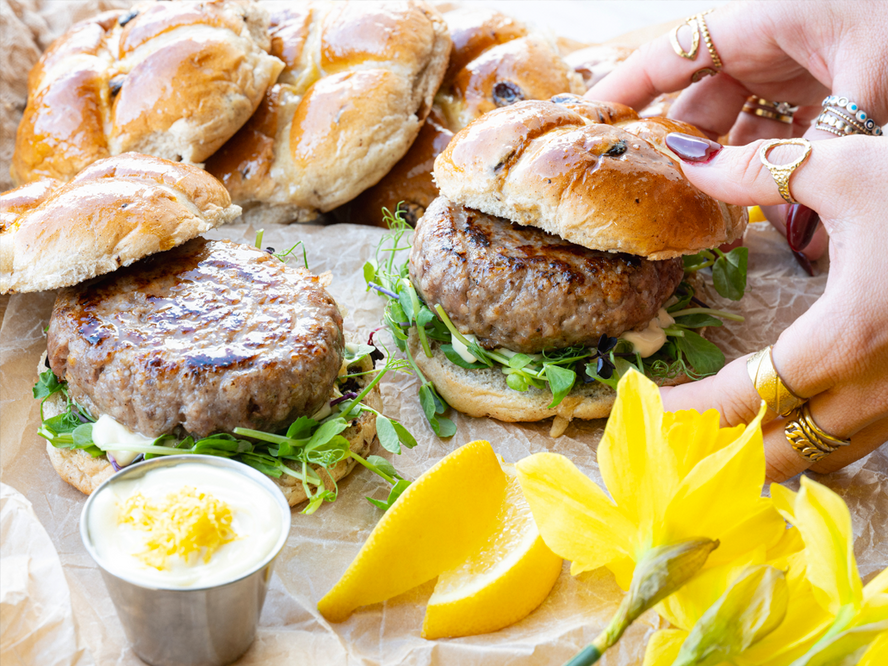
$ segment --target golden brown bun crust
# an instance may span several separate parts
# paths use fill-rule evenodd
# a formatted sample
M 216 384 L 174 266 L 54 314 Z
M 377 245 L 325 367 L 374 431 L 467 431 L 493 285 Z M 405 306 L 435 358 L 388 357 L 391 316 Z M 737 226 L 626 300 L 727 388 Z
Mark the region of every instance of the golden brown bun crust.
M 696 252 L 738 239 L 746 227 L 746 210 L 724 204 L 696 189 L 684 176 L 678 162 L 661 142 L 668 131 L 698 132 L 688 124 L 662 119 L 640 119 L 626 107 L 609 103 L 588 102 L 571 95 L 561 95 L 550 101 L 527 101 L 490 112 L 459 132 L 435 162 L 435 179 L 443 195 L 453 201 L 527 226 L 536 226 L 572 242 L 592 249 L 631 253 L 659 261 Z
M 51 464 L 62 479 L 85 494 L 91 494 L 97 487 L 116 472 L 105 455 L 95 458 L 81 450 L 57 449 L 47 442 L 46 447 Z M 341 435 L 349 441 L 350 450 L 364 458 L 369 454 L 376 439 L 376 415 L 371 412 L 363 412 Z M 291 507 L 308 499 L 300 481 L 289 475 L 284 474 L 280 478 L 270 478 L 282 491 Z M 333 481 L 339 481 L 351 472 L 357 461 L 350 457 L 327 470 L 332 478 L 332 482 L 325 472 L 320 474 L 328 489 L 333 489 Z M 66 405 L 60 393 L 49 398 L 44 405 L 44 414 L 46 418 L 62 413 Z M 381 391 L 377 385 L 364 397 L 364 403 L 378 411 L 382 411 Z M 374 362 L 366 358 L 362 363 L 361 370 L 370 370 Z M 47 369 L 44 357 L 38 366 L 38 374 Z M 362 383 L 370 381 L 370 376 L 365 376 Z M 299 469 L 292 463 L 294 469 Z
M 135 151 L 198 164 L 212 154 L 247 121 L 284 65 L 269 54 L 268 18 L 264 9 L 252 0 L 184 0 L 180 2 L 142 2 L 129 11 L 112 10 L 76 24 L 49 47 L 29 75 L 27 107 L 19 127 L 11 170 L 14 181 L 20 184 L 42 178 L 70 179 L 84 167 L 106 156 Z
M 447 73 L 435 100 L 435 104 L 421 132 L 407 153 L 380 182 L 336 213 L 341 221 L 384 226 L 380 210 L 384 207 L 394 211 L 399 202 L 403 202 L 407 221 L 413 224 L 439 193 L 431 174 L 434 161 L 457 131 L 482 114 L 504 104 L 523 99 L 545 99 L 562 92 L 580 93 L 584 90 L 580 77 L 565 63 L 554 46 L 538 35 L 530 35 L 523 24 L 504 14 L 488 8 L 466 6 L 442 10 L 454 44 Z
M 57 180 L 38 181 L 0 195 L 0 293 L 39 291 L 72 285 L 111 271 L 154 253 L 172 248 L 238 216 L 241 210 L 232 204 L 228 193 L 217 180 L 197 167 L 138 154 L 125 154 L 102 160 L 88 167 L 67 184 Z
M 227 186 L 235 202 L 244 205 L 246 219 L 284 222 L 307 221 L 348 201 L 379 181 L 405 153 L 419 132 L 446 69 L 450 43 L 446 25 L 436 10 L 421 0 L 392 3 L 357 2 L 334 5 L 319 3 L 272 12 L 272 50 L 287 63 L 277 83 L 269 90 L 258 114 L 205 165 Z
M 498 368 L 474 370 L 464 369 L 450 362 L 440 350 L 439 343 L 430 340 L 433 353 L 431 358 L 426 356 L 415 334 L 411 332 L 408 342 L 412 354 L 419 368 L 443 399 L 454 409 L 469 416 L 479 418 L 488 417 L 507 422 L 533 422 L 559 416 L 564 420 L 605 418 L 609 415 L 616 397 L 616 392 L 600 382 L 578 383 L 566 397 L 555 408 L 547 409 L 552 400 L 552 392 L 531 387 L 526 392 L 519 392 L 508 387 L 505 376 Z M 667 382 L 662 385 L 677 385 L 690 380 L 683 375 Z

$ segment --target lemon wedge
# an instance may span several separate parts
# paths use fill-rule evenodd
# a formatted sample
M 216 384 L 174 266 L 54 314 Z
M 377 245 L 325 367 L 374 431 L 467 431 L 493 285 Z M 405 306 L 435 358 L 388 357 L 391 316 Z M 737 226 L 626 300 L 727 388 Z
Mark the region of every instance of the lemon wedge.
M 379 521 L 352 563 L 338 582 L 318 603 L 318 609 L 327 620 L 337 622 L 346 620 L 357 607 L 382 601 L 398 595 L 459 566 L 485 543 L 499 514 L 508 481 L 490 444 L 484 441 L 475 441 L 460 447 L 433 466 L 410 485 Z
M 513 467 L 505 464 L 504 471 L 509 476 L 505 495 L 492 533 L 482 548 L 474 553 L 459 567 L 441 574 L 428 604 L 423 626 L 423 637 L 428 639 L 465 636 L 496 631 L 523 619 L 541 604 L 553 587 L 562 569 L 563 560 L 546 546 L 536 526 L 528 504 L 524 498 Z

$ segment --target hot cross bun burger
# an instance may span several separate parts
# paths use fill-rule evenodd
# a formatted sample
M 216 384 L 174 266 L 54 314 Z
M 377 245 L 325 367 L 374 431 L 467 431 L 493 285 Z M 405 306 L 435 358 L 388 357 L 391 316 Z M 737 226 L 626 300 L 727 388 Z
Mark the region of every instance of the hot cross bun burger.
M 365 456 L 376 439 L 376 414 L 381 408 L 380 393 L 374 384 L 372 348 L 346 342 L 340 309 L 326 290 L 330 279 L 288 264 L 269 251 L 229 241 L 210 241 L 198 236 L 241 213 L 221 183 L 198 167 L 130 153 L 97 161 L 67 183 L 41 180 L 0 195 L 0 244 L 4 293 L 60 288 L 47 331 L 47 353 L 34 394 L 41 399 L 42 434 L 51 463 L 64 480 L 88 494 L 105 479 L 143 454 L 200 453 L 232 457 L 272 476 L 292 505 L 325 495 L 357 462 L 349 453 Z M 309 442 L 331 417 L 333 422 L 304 464 L 295 453 L 267 444 L 287 432 L 296 444 Z
M 663 143 L 668 132 L 700 133 L 688 124 L 662 119 L 639 119 L 633 110 L 618 104 L 589 102 L 574 95 L 560 95 L 549 101 L 524 101 L 486 114 L 459 132 L 435 162 L 435 177 L 441 192 L 416 225 L 408 272 L 417 293 L 430 309 L 440 306 L 453 334 L 449 343 L 412 334 L 408 344 L 418 366 L 450 406 L 471 416 L 489 416 L 505 421 L 536 421 L 557 415 L 555 430 L 560 432 L 571 418 L 599 418 L 608 415 L 616 393 L 603 381 L 630 363 L 640 369 L 659 368 L 661 384 L 686 380 L 679 368 L 704 373 L 689 362 L 697 355 L 679 355 L 680 364 L 664 356 L 667 346 L 682 351 L 687 341 L 676 344 L 663 329 L 698 340 L 693 319 L 687 317 L 676 323 L 665 308 L 687 297 L 682 256 L 735 240 L 746 229 L 746 209 L 721 203 L 700 192 L 684 178 L 678 160 Z

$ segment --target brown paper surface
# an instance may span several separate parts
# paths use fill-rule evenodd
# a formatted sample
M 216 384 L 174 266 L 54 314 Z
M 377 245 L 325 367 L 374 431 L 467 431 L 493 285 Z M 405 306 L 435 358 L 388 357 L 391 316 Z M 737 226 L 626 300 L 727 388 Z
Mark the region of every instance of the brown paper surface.
M 256 641 L 239 664 L 485 664 L 561 664 L 604 628 L 622 596 L 610 573 L 598 570 L 573 579 L 566 568 L 545 603 L 525 620 L 500 632 L 469 638 L 427 641 L 419 637 L 425 604 L 434 586 L 430 583 L 393 600 L 359 610 L 346 623 L 330 625 L 316 610 L 316 602 L 338 580 L 381 515 L 363 496 L 386 497 L 385 483 L 360 468 L 342 483 L 340 498 L 309 517 L 295 512 L 288 543 L 277 561 Z M 42 330 L 51 311 L 54 293 L 11 296 L 0 330 L 0 479 L 27 496 L 57 551 L 68 582 L 74 614 L 82 638 L 97 664 L 135 665 L 141 663 L 130 650 L 97 569 L 81 545 L 77 522 L 86 497 L 60 480 L 51 467 L 38 435 L 38 404 L 31 396 L 37 362 L 45 346 Z M 413 377 L 387 377 L 382 384 L 386 414 L 399 419 L 416 435 L 420 446 L 397 457 L 382 451 L 407 478 L 414 478 L 457 446 L 477 438 L 488 439 L 508 463 L 544 449 L 564 454 L 600 483 L 595 454 L 604 421 L 574 422 L 559 439 L 548 438 L 549 423 L 518 425 L 452 415 L 459 429 L 451 441 L 438 440 L 426 425 L 419 406 Z M 767 225 L 752 225 L 746 238 L 750 253 L 749 292 L 740 303 L 725 303 L 710 292 L 701 296 L 708 303 L 745 314 L 747 323 L 714 330 L 712 336 L 731 359 L 765 346 L 817 299 L 827 282 L 824 267 L 816 278 L 807 277 L 791 257 L 783 239 Z M 263 244 L 281 250 L 300 240 L 306 243 L 311 270 L 333 272 L 331 292 L 345 310 L 346 328 L 365 337 L 379 325 L 384 300 L 365 291 L 360 267 L 372 255 L 383 231 L 368 227 L 296 225 L 266 229 Z M 888 564 L 888 451 L 884 448 L 834 475 L 816 478 L 843 496 L 851 508 L 859 570 L 865 581 Z M 641 664 L 646 640 L 661 622 L 650 612 L 638 621 L 601 663 L 612 665 Z M 242 225 L 232 225 L 209 234 L 213 237 L 253 242 L 255 231 Z M 797 478 L 787 485 L 798 488 Z

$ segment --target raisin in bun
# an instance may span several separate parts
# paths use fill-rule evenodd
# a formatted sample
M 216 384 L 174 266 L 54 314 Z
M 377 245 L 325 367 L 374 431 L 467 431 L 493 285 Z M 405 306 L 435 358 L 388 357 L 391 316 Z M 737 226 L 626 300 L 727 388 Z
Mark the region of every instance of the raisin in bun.
M 284 65 L 269 53 L 268 18 L 264 8 L 252 0 L 187 0 L 180 2 L 141 2 L 128 11 L 109 11 L 76 24 L 49 47 L 29 75 L 28 104 L 19 127 L 11 172 L 18 185 L 45 177 L 67 180 L 97 159 L 130 151 L 145 153 L 177 161 L 201 163 L 214 152 L 248 120 Z
M 562 92 L 582 93 L 584 89 L 580 78 L 562 58 L 548 39 L 532 32 L 522 23 L 500 12 L 484 7 L 459 6 L 440 8 L 449 28 L 453 44 L 447 73 L 435 99 L 435 105 L 418 138 L 407 153 L 380 182 L 336 213 L 341 221 L 383 226 L 381 211 L 383 207 L 394 210 L 400 201 L 408 223 L 414 224 L 438 193 L 432 177 L 433 162 L 456 132 L 483 113 L 525 99 L 545 99 Z
M 445 71 L 450 48 L 447 27 L 439 13 L 423 1 L 407 2 L 285 5 L 272 8 L 272 52 L 286 63 L 285 69 L 250 122 L 207 162 L 207 169 L 222 180 L 236 202 L 244 207 L 246 220 L 254 223 L 308 221 L 350 200 L 381 179 L 405 153 L 420 130 Z
M 591 249 L 634 254 L 657 260 L 673 258 L 730 242 L 742 236 L 747 220 L 745 208 L 724 204 L 699 191 L 684 178 L 678 160 L 665 145 L 664 138 L 671 131 L 703 135 L 686 123 L 662 119 L 638 119 L 634 111 L 622 105 L 592 102 L 567 94 L 546 101 L 526 101 L 488 113 L 458 133 L 435 163 L 435 177 L 442 194 L 454 202 L 527 226 L 534 226 Z
M 241 208 L 231 204 L 230 196 L 219 181 L 197 167 L 137 154 L 125 154 L 100 160 L 82 171 L 69 183 L 48 179 L 28 184 L 0 195 L 0 293 L 41 291 L 71 285 L 115 270 L 153 253 L 174 247 L 238 216 Z

